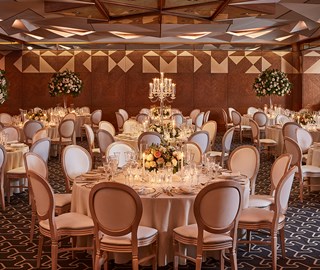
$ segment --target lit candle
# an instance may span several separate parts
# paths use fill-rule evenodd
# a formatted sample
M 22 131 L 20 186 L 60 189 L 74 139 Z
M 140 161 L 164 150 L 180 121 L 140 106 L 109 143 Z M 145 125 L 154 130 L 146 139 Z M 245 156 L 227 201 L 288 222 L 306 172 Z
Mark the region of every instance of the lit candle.
M 164 75 L 164 73 L 162 72 L 160 73 L 161 77 L 161 81 L 163 81 Z
M 144 152 L 142 156 L 143 162 L 143 170 L 145 170 L 145 154 Z
M 151 99 L 152 95 L 153 83 L 149 83 L 149 96 Z

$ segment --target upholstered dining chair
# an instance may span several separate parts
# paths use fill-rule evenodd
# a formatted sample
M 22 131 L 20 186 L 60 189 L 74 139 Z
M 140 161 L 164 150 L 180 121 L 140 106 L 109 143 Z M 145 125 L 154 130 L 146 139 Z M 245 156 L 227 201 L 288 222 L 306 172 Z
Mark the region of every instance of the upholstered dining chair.
M 184 118 L 182 114 L 180 113 L 175 113 L 171 115 L 171 120 L 174 121 L 174 122 L 177 127 L 180 127 L 182 124 L 184 120 Z
M 135 150 L 133 146 L 125 142 L 119 141 L 115 142 L 114 142 L 109 145 L 106 150 L 105 153 L 106 158 L 110 156 L 115 155 L 115 153 L 119 153 L 118 162 L 118 167 L 122 168 L 125 164 L 126 166 L 127 161 L 125 157 L 125 152 L 135 152 Z
M 10 192 L 12 188 L 20 188 L 21 190 L 24 188 L 29 188 L 29 183 L 24 180 L 27 179 L 27 174 L 25 166 L 23 165 L 24 166 L 14 168 L 10 170 L 8 170 L 5 174 L 5 188 L 7 196 L 7 200 L 9 204 L 10 202 Z M 30 152 L 37 154 L 43 159 L 45 163 L 47 163 L 49 156 L 50 151 L 51 139 L 49 138 L 43 138 L 34 143 L 31 147 L 29 151 Z M 18 185 L 14 184 L 12 184 L 13 180 L 21 179 Z
M 74 238 L 80 236 L 94 236 L 94 226 L 92 218 L 88 216 L 74 212 L 65 213 L 55 217 L 55 202 L 53 190 L 47 180 L 30 170 L 28 172 L 28 176 L 33 192 L 37 215 L 39 222 L 39 233 L 40 231 L 37 260 L 37 268 L 40 268 L 44 238 L 47 237 L 51 240 L 51 270 L 58 270 L 58 252 L 80 250 L 94 250 L 93 246 L 85 246 L 83 247 L 75 246 L 75 242 L 72 243 L 72 247 L 68 248 L 65 247 L 60 249 L 59 241 L 67 236 Z M 93 256 L 93 264 L 94 262 L 94 253 Z
M 255 107 L 251 107 L 253 106 L 249 107 L 248 106 L 247 113 L 247 114 L 253 116 L 254 114 L 255 113 L 259 111 L 260 110 Z
M 263 208 L 270 207 L 270 208 L 274 206 L 274 197 L 276 188 L 281 179 L 284 175 L 289 169 L 291 164 L 292 156 L 292 155 L 287 153 L 281 155 L 273 162 L 270 173 L 270 181 L 271 183 L 270 192 L 268 195 L 264 194 L 258 194 L 250 195 L 249 198 L 249 207 L 254 207 Z
M 192 120 L 193 125 L 194 124 L 197 116 L 200 112 L 200 109 L 193 109 L 190 113 L 189 115 Z
M 75 113 L 67 113 L 63 118 L 62 120 L 68 119 L 72 119 L 72 120 L 76 121 L 76 117 L 77 117 Z
M 118 108 L 118 112 L 123 116 L 124 121 L 128 120 L 129 119 L 129 115 L 127 111 L 124 109 L 120 108 L 119 110 Z
M 89 205 L 94 225 L 95 242 L 96 252 L 94 270 L 101 270 L 100 261 L 104 256 L 105 262 L 105 266 L 108 262 L 108 253 L 132 253 L 132 270 L 139 270 L 139 264 L 146 261 L 152 260 L 152 269 L 157 270 L 157 245 L 158 233 L 156 229 L 149 227 L 139 225 L 142 215 L 143 208 L 141 200 L 138 194 L 130 186 L 115 182 L 105 182 L 95 185 L 92 189 L 89 198 Z M 141 247 L 151 246 L 149 255 L 141 259 L 137 251 Z
M 202 124 L 203 126 L 204 118 L 204 112 L 200 112 L 196 117 L 195 122 L 195 131 L 197 131 L 201 130 Z
M 223 109 L 221 109 L 224 123 L 226 132 L 229 128 L 233 127 L 233 123 L 231 122 L 229 122 L 227 112 Z
M 297 167 L 297 171 L 296 176 L 298 178 L 300 189 L 300 201 L 303 202 L 303 191 L 305 187 L 307 187 L 309 192 L 310 192 L 310 188 L 311 186 L 315 186 L 319 187 L 320 185 L 316 183 L 311 185 L 310 181 L 310 177 L 320 177 L 320 167 L 313 165 L 302 165 L 302 152 L 300 147 L 298 143 L 293 139 L 288 137 L 284 137 L 284 141 L 285 151 L 290 154 L 292 155 L 292 160 L 291 165 Z M 306 181 L 306 186 L 305 184 Z
M 5 209 L 5 191 L 4 193 L 5 177 L 4 172 L 7 160 L 7 154 L 5 149 L 3 145 L 0 144 L 0 198 L 3 212 Z
M 142 123 L 146 121 L 149 121 L 149 116 L 148 114 L 140 113 L 138 114 L 137 114 L 135 119 L 140 123 Z
M 209 149 L 210 141 L 210 137 L 208 132 L 204 130 L 199 130 L 201 131 L 197 131 L 190 135 L 188 139 L 189 142 L 194 142 L 198 144 L 202 152 L 202 153 L 206 153 Z
M 116 118 L 118 129 L 119 132 L 122 132 L 123 130 L 123 125 L 125 121 L 121 113 L 117 112 L 115 112 Z
M 211 155 L 209 156 L 218 157 L 220 160 L 220 166 L 223 167 L 224 167 L 224 161 L 228 159 L 231 148 L 234 131 L 234 128 L 230 128 L 228 129 L 227 129 L 223 136 L 222 141 L 222 151 L 209 151 L 207 152 Z
M 232 107 L 228 107 L 228 116 L 231 123 L 232 121 L 232 112 L 235 111 L 237 111 Z
M 107 131 L 113 136 L 115 136 L 116 132 L 115 128 L 112 123 L 102 120 L 104 121 L 100 121 L 99 124 L 99 129 L 102 129 Z
M 228 163 L 228 169 L 232 171 L 233 172 L 240 172 L 240 174 L 246 175 L 250 181 L 250 186 L 251 194 L 255 194 L 255 184 L 260 165 L 260 155 L 258 151 L 254 146 L 250 145 L 241 145 L 243 146 L 239 146 L 233 150 L 229 156 Z
M 72 119 L 65 119 L 60 122 L 58 129 L 59 137 L 55 138 L 54 137 L 51 141 L 52 145 L 57 145 L 58 147 L 58 152 L 59 158 L 61 161 L 61 156 L 63 148 L 68 145 L 74 144 L 75 121 Z
M 246 131 L 250 131 L 251 129 L 251 127 L 246 125 L 243 125 L 242 122 L 242 117 L 240 113 L 238 111 L 234 110 L 231 113 L 233 126 L 235 129 L 235 131 L 239 132 L 240 142 L 241 143 L 242 143 L 243 137 L 243 133 Z
M 109 145 L 114 142 L 115 142 L 114 137 L 106 130 L 102 129 L 98 129 L 97 132 L 97 138 L 99 149 L 100 155 L 102 159 L 105 157 L 106 150 Z
M 48 181 L 48 168 L 47 164 L 40 155 L 32 152 L 28 152 L 24 154 L 24 161 L 27 177 L 28 175 L 28 171 L 32 171 L 36 173 Z M 54 193 L 55 205 L 55 215 L 59 215 L 66 212 L 69 212 L 71 205 L 71 193 Z M 36 220 L 36 211 L 35 206 L 34 197 L 31 186 L 29 184 L 29 194 L 31 205 L 31 213 L 30 236 L 30 242 L 33 242 L 34 231 Z
M 209 121 L 209 119 L 211 112 L 210 110 L 209 110 L 205 112 L 204 116 L 203 123 L 205 123 Z
M 90 153 L 84 148 L 80 146 L 76 145 L 70 145 L 65 147 L 62 153 L 62 169 L 65 177 L 65 181 L 66 191 L 68 194 L 71 190 L 71 185 L 77 176 L 81 176 L 80 175 L 89 171 L 92 169 L 92 161 Z
M 162 137 L 160 133 L 152 131 L 146 131 L 148 132 L 143 132 L 139 135 L 138 140 L 138 145 L 139 151 L 143 151 L 146 150 L 141 148 L 145 147 L 149 147 L 152 144 L 160 144 L 162 141 Z
M 91 126 L 87 124 L 84 124 L 84 128 L 85 128 L 88 145 L 89 151 L 90 154 L 92 159 L 92 164 L 94 168 L 95 166 L 95 161 L 98 156 L 99 158 L 101 154 L 100 152 L 100 148 L 95 146 L 95 135 L 93 130 Z
M 189 152 L 193 153 L 194 158 L 193 161 L 198 164 L 201 164 L 202 160 L 202 153 L 201 149 L 198 144 L 194 142 L 188 142 L 190 141 L 186 142 L 182 145 L 182 151 L 185 152 Z
M 139 122 L 135 119 L 129 119 L 125 121 L 123 125 L 123 132 L 126 133 L 131 133 L 136 132 L 140 130 L 140 127 L 142 127 L 141 123 Z
M 208 132 L 209 133 L 209 137 L 210 143 L 209 150 L 213 150 L 214 148 L 215 141 L 217 132 L 217 122 L 213 120 L 211 120 L 206 122 L 202 125 L 201 130 L 204 130 Z
M 102 119 L 102 110 L 100 109 L 98 109 L 96 110 L 91 113 L 90 120 L 91 126 L 94 132 L 99 128 L 99 124 Z
M 292 122 L 294 121 L 289 117 L 283 114 L 278 114 L 275 119 L 275 123 L 278 124 L 282 125 L 282 127 L 285 123 Z
M 286 123 L 282 126 L 282 130 L 283 138 L 286 137 L 292 138 L 293 140 L 297 141 L 297 137 L 296 133 L 297 129 L 301 128 L 300 124 L 299 124 L 295 122 L 291 121 Z
M 0 123 L 1 123 L 5 126 L 13 125 L 11 124 L 13 123 L 12 116 L 10 114 L 6 113 L 0 113 Z
M 247 208 L 243 209 L 240 215 L 238 228 L 247 230 L 247 240 L 241 240 L 237 242 L 240 243 L 257 244 L 264 245 L 271 245 L 272 261 L 272 269 L 275 270 L 277 269 L 277 236 L 278 230 L 280 233 L 280 240 L 282 255 L 283 258 L 285 258 L 285 233 L 284 229 L 285 225 L 285 216 L 287 208 L 295 172 L 297 168 L 294 166 L 282 177 L 278 184 L 276 188 L 274 199 L 274 209 L 272 210 L 267 209 L 263 208 Z M 264 240 L 251 240 L 251 231 L 258 231 L 260 230 L 266 230 L 270 232 L 270 241 Z
M 261 138 L 265 138 L 265 132 L 268 121 L 268 118 L 266 114 L 262 111 L 256 111 L 253 115 L 252 119 L 258 124 L 260 132 L 260 136 Z
M 41 128 L 43 129 L 40 129 L 33 135 L 32 140 L 32 144 L 33 144 L 37 141 L 43 138 L 47 138 L 48 136 L 48 130 L 45 128 Z
M 200 270 L 204 251 L 220 250 L 220 269 L 224 269 L 224 256 L 225 250 L 229 250 L 230 257 L 231 269 L 237 270 L 237 254 L 236 250 L 237 242 L 237 233 L 238 221 L 241 210 L 242 198 L 242 190 L 240 184 L 234 181 L 223 181 L 210 184 L 200 190 L 196 197 L 194 204 L 194 213 L 197 224 L 194 224 L 178 227 L 173 230 L 174 254 L 174 269 L 178 270 L 178 257 L 184 257 L 196 263 L 196 270 Z M 192 246 L 196 248 L 196 258 L 185 255 L 180 249 L 180 245 L 187 246 Z
M 34 120 L 29 120 L 24 124 L 23 128 L 23 132 L 25 141 L 26 144 L 31 145 L 32 143 L 32 139 L 34 134 L 39 130 L 45 127 L 43 125 L 41 122 Z
M 308 151 L 311 146 L 313 143 L 313 138 L 309 131 L 303 128 L 299 128 L 296 130 L 296 134 L 297 142 L 301 149 L 302 153 L 302 162 L 305 163 L 307 162 Z
M 20 141 L 20 133 L 18 129 L 16 127 L 12 126 L 5 126 L 2 130 L 2 132 L 6 134 L 8 141 L 8 142 L 12 141 L 13 143 L 13 141 L 18 142 Z

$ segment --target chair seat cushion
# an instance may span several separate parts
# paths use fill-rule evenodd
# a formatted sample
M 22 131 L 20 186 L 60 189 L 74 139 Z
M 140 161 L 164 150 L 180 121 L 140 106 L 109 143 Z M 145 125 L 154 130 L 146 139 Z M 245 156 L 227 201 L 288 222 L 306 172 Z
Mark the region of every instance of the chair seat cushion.
M 197 224 L 190 224 L 192 225 L 183 226 L 175 228 L 174 231 L 177 234 L 184 237 L 195 239 L 197 239 L 198 235 L 198 229 Z M 206 231 L 204 231 L 204 235 L 203 240 L 204 243 L 218 243 L 232 241 L 232 237 L 227 234 L 213 234 Z
M 73 230 L 80 229 L 89 229 L 94 227 L 93 220 L 89 217 L 85 215 L 73 212 L 69 212 L 71 213 L 65 213 L 55 217 L 56 225 L 58 230 L 63 229 L 75 229 Z M 47 230 L 50 230 L 48 220 L 43 220 L 39 222 L 39 225 L 43 228 Z
M 100 154 L 100 149 L 98 148 L 93 148 L 92 151 L 92 153 L 96 154 Z
M 72 139 L 68 138 L 62 138 L 61 142 L 64 143 L 72 143 Z M 58 137 L 56 138 L 51 139 L 51 143 L 60 143 L 60 138 Z
M 302 172 L 305 173 L 319 173 L 320 175 L 320 167 L 312 165 L 303 165 L 302 168 Z
M 274 197 L 273 197 L 269 195 L 250 195 L 249 198 L 249 207 L 265 208 L 269 206 L 274 203 Z
M 220 156 L 221 158 L 222 152 L 216 151 L 209 151 L 206 153 L 209 153 L 209 155 L 215 157 L 216 156 Z M 228 153 L 225 153 L 225 157 L 229 156 L 228 155 Z
M 105 235 L 104 234 L 101 240 L 101 243 L 119 245 L 131 245 L 131 233 L 128 234 L 123 236 L 116 237 Z M 149 227 L 143 226 L 139 226 L 138 229 L 137 235 L 138 241 L 154 237 L 157 233 L 158 232 L 156 229 Z
M 275 140 L 266 138 L 264 139 L 260 139 L 260 143 L 263 144 L 272 144 L 276 145 L 277 143 Z
M 73 194 L 69 193 L 63 193 L 65 194 L 55 193 L 54 196 L 55 202 L 55 206 L 58 207 L 62 207 L 66 205 L 71 204 L 71 195 Z
M 273 219 L 274 213 L 274 211 L 265 209 L 263 208 L 245 208 L 247 209 L 243 209 L 240 215 L 239 221 L 239 227 L 241 227 L 240 225 L 243 224 L 251 224 L 262 223 L 262 222 L 271 224 Z M 284 215 L 280 215 L 279 219 L 279 223 L 283 222 L 285 218 L 285 216 Z
M 22 167 L 19 167 L 12 169 L 8 171 L 7 170 L 7 174 L 22 174 L 20 175 L 26 174 L 26 170 L 24 166 L 20 166 Z

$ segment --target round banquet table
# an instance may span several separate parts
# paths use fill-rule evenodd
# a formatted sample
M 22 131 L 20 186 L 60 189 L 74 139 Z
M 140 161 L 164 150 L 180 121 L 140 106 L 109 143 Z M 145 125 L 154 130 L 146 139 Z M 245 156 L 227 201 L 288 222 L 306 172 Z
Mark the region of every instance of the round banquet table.
M 157 229 L 159 234 L 158 265 L 160 266 L 164 266 L 173 261 L 172 231 L 176 227 L 196 223 L 193 211 L 193 204 L 197 193 L 201 188 L 190 194 L 174 194 L 161 193 L 158 197 L 153 197 L 157 192 L 155 191 L 152 193 L 144 195 L 140 194 L 143 206 L 143 214 L 139 225 L 149 226 Z M 72 190 L 71 212 L 75 212 L 91 216 L 89 208 L 89 195 L 93 185 L 92 182 L 83 180 L 83 182 L 79 181 L 75 181 Z M 248 207 L 250 190 L 249 181 L 246 177 L 243 183 L 244 197 L 244 207 Z M 131 258 L 122 254 L 118 254 L 114 257 L 117 263 L 125 263 Z M 118 182 L 125 182 L 124 177 L 121 173 L 115 180 Z M 173 186 L 179 184 L 174 181 L 172 183 Z M 218 181 L 225 181 L 225 179 L 215 179 Z M 114 204 L 112 207 L 116 207 Z
M 312 165 L 320 167 L 320 145 L 318 144 L 314 144 L 313 146 L 309 148 L 308 153 L 306 165 Z M 317 178 L 313 177 L 309 179 L 311 184 L 316 184 L 314 183 L 320 184 L 320 178 Z M 316 186 L 312 186 L 310 187 L 311 191 L 318 190 L 320 189 L 320 188 Z

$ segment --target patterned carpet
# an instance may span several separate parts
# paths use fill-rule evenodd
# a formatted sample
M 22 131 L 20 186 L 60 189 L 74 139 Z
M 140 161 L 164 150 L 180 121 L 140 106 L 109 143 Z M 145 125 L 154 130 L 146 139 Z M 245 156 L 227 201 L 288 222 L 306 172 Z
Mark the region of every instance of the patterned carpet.
M 286 226 L 286 259 L 282 259 L 278 252 L 278 269 L 297 269 L 301 270 L 310 269 L 320 269 L 320 209 L 319 192 L 314 192 L 305 195 L 304 203 L 300 203 L 298 199 L 298 187 L 295 182 L 291 195 L 290 206 L 287 213 Z M 29 230 L 31 214 L 26 192 L 14 195 L 11 200 L 11 204 L 7 208 L 5 212 L 0 212 L 0 269 L 34 269 L 36 264 L 37 244 L 36 238 L 31 244 L 29 241 Z M 245 246 L 238 246 L 238 268 L 248 270 L 271 269 L 271 253 L 268 246 L 254 246 L 250 252 L 247 252 Z M 73 260 L 70 253 L 60 253 L 58 263 L 60 269 L 92 269 L 91 257 L 85 253 L 79 252 Z M 272 161 L 267 159 L 266 156 L 262 155 L 260 169 L 257 181 L 256 193 L 261 194 L 265 194 L 269 193 L 269 173 Z M 49 162 L 49 170 L 50 182 L 56 192 L 64 192 L 64 182 L 61 169 L 60 164 L 57 158 L 51 158 Z M 50 241 L 45 244 L 41 267 L 43 269 L 50 269 Z M 209 258 L 203 264 L 202 269 L 206 270 L 219 269 L 219 264 L 213 258 Z M 123 265 L 117 265 L 111 262 L 109 269 L 116 270 L 123 269 L 131 269 L 131 264 Z M 195 269 L 193 263 L 189 262 L 184 266 L 180 266 L 179 269 L 184 270 L 188 270 Z M 173 269 L 172 263 L 165 267 L 158 267 L 162 270 L 168 270 Z M 217 150 L 221 144 L 221 135 L 217 137 Z M 152 269 L 149 267 L 140 267 L 144 270 Z M 86 143 L 78 142 L 86 147 Z M 238 145 L 237 140 L 233 147 Z M 244 142 L 250 144 L 250 140 Z

